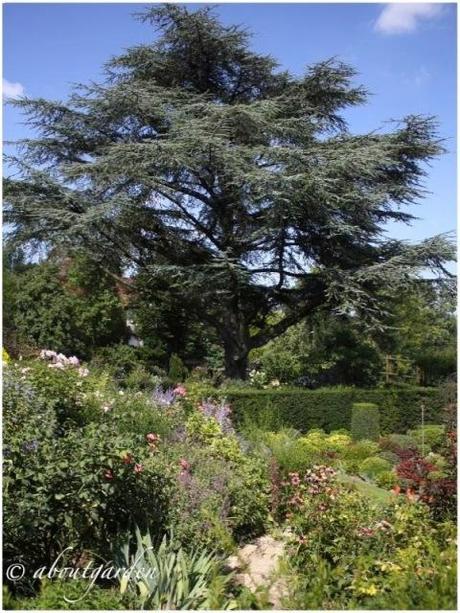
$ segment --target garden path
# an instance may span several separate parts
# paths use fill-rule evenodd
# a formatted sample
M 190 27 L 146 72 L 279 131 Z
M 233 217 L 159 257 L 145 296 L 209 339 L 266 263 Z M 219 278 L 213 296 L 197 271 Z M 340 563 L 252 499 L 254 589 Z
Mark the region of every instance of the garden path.
M 227 559 L 227 569 L 236 571 L 235 581 L 253 591 L 266 589 L 268 600 L 275 610 L 281 608 L 281 601 L 286 592 L 285 582 L 277 574 L 278 564 L 284 553 L 285 543 L 288 536 L 287 531 L 278 539 L 270 535 L 264 535 L 238 549 L 236 554 Z

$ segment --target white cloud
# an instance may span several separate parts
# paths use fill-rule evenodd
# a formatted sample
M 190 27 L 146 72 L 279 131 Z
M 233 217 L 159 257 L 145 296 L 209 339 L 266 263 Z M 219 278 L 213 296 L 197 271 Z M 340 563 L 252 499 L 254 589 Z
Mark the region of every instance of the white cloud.
M 393 3 L 385 5 L 375 24 L 376 30 L 386 34 L 390 34 L 409 33 L 415 31 L 420 21 L 436 17 L 443 11 L 443 4 L 423 3 L 407 3 L 401 4 Z
M 24 95 L 25 91 L 24 86 L 20 83 L 13 83 L 3 78 L 2 88 L 3 94 L 3 98 L 18 98 Z

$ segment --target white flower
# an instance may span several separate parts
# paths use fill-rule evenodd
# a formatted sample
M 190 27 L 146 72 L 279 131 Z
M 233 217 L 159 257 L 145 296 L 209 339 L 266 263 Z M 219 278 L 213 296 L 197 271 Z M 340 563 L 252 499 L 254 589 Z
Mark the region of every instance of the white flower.
M 89 374 L 89 370 L 86 368 L 81 367 L 81 368 L 78 369 L 78 375 L 81 377 L 87 377 Z
M 117 393 L 122 396 L 124 395 L 124 391 L 121 390 Z

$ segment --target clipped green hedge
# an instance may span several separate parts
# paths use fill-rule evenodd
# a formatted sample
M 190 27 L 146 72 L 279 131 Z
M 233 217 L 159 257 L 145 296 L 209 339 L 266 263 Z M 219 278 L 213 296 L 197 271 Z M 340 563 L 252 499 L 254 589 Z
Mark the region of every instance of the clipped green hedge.
M 352 408 L 353 403 L 362 402 L 374 403 L 378 406 L 380 415 L 380 430 L 382 434 L 394 432 L 404 432 L 419 425 L 421 421 L 421 402 L 425 403 L 425 423 L 442 423 L 442 402 L 438 388 L 404 387 L 365 389 L 343 387 L 308 390 L 297 388 L 284 388 L 273 390 L 231 389 L 219 390 L 219 395 L 225 396 L 231 405 L 235 424 L 242 424 L 247 419 L 280 426 L 289 426 L 304 432 L 312 428 L 322 428 L 327 431 L 343 428 L 350 429 Z
M 379 408 L 375 403 L 362 402 L 352 404 L 351 429 L 352 437 L 356 440 L 360 440 L 364 439 L 369 440 L 377 440 L 380 433 L 380 427 Z

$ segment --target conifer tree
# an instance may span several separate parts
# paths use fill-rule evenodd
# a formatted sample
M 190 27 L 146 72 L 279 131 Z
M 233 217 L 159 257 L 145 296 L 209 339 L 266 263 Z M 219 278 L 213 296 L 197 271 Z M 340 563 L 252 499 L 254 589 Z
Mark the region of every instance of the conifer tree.
M 427 267 L 442 275 L 454 249 L 444 237 L 435 237 L 415 245 L 385 238 L 384 227 L 388 221 L 410 222 L 412 216 L 404 209 L 421 197 L 425 163 L 442 152 L 433 118 L 410 116 L 386 130 L 359 135 L 351 134 L 342 115 L 345 108 L 363 104 L 368 96 L 364 88 L 354 85 L 354 69 L 334 58 L 309 67 L 301 77 L 281 70 L 272 57 L 251 52 L 249 33 L 241 27 L 222 25 L 210 7 L 192 11 L 183 6 L 168 4 L 148 9 L 140 18 L 159 30 L 154 43 L 136 46 L 108 62 L 105 82 L 77 87 L 66 103 L 27 98 L 17 101 L 37 135 L 20 143 L 20 150 L 13 160 L 22 175 L 5 180 L 6 219 L 15 243 L 84 250 L 108 268 L 113 263 L 163 279 L 200 299 L 203 320 L 218 331 L 225 350 L 227 376 L 244 378 L 249 350 L 264 344 L 318 309 L 353 312 L 374 323 L 379 321 L 382 309 L 377 296 L 383 286 L 406 286 Z

